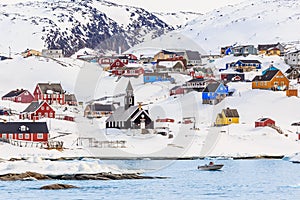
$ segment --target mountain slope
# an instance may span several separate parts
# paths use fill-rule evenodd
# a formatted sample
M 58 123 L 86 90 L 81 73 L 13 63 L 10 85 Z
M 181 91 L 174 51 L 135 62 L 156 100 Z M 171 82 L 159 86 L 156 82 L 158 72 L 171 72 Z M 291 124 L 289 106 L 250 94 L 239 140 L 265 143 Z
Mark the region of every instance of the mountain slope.
M 299 31 L 300 33 L 300 2 L 297 0 L 265 0 L 263 1 L 257 0 L 247 1 L 234 5 L 227 6 L 207 13 L 189 22 L 185 27 L 178 31 L 177 35 L 181 34 L 192 39 L 196 43 L 209 53 L 219 53 L 221 47 L 226 45 L 239 44 L 246 44 L 271 43 L 296 41 L 300 40 Z M 164 38 L 172 37 L 174 33 L 170 31 Z M 141 44 L 139 46 L 146 46 L 149 44 Z M 164 41 L 160 40 L 161 44 L 163 45 Z
M 0 28 L 1 30 L 0 37 L 5 39 L 0 42 L 0 52 L 7 51 L 10 46 L 13 51 L 19 52 L 28 48 L 63 48 L 65 55 L 70 55 L 83 47 L 94 48 L 101 50 L 112 50 L 117 51 L 121 46 L 121 50 L 125 50 L 132 46 L 150 38 L 154 38 L 175 28 L 167 24 L 154 15 L 143 9 L 129 6 L 122 6 L 102 0 L 87 0 L 83 1 L 73 0 L 58 1 L 49 1 L 29 2 L 5 5 L 0 5 Z

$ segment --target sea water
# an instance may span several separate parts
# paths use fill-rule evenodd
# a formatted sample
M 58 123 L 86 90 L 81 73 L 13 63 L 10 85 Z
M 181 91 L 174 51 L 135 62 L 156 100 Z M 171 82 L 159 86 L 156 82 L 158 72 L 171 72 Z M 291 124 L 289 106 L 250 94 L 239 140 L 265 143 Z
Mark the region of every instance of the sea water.
M 114 164 L 127 168 L 148 170 L 142 175 L 169 177 L 166 179 L 150 179 L 128 180 L 94 181 L 16 181 L 8 182 L 0 181 L 0 199 L 45 199 L 49 200 L 60 199 L 111 199 L 128 199 L 132 200 L 139 199 L 198 199 L 266 199 L 288 200 L 295 199 L 300 199 L 300 164 L 294 164 L 288 161 L 267 159 L 263 160 L 218 160 L 214 163 L 221 163 L 225 166 L 219 171 L 202 171 L 197 169 L 198 165 L 208 164 L 208 160 L 155 161 L 151 160 L 102 161 L 110 164 Z M 58 190 L 39 190 L 41 186 L 57 183 L 71 184 L 80 187 L 76 189 Z

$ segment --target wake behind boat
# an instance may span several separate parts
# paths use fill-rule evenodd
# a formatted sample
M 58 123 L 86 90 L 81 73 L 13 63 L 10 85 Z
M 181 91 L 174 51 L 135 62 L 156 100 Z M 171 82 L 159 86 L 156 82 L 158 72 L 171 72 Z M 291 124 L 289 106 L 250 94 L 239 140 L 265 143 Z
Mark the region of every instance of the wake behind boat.
M 225 165 L 221 164 L 215 164 L 212 162 L 210 162 L 207 166 L 207 164 L 200 166 L 198 166 L 198 169 L 201 170 L 219 170 Z

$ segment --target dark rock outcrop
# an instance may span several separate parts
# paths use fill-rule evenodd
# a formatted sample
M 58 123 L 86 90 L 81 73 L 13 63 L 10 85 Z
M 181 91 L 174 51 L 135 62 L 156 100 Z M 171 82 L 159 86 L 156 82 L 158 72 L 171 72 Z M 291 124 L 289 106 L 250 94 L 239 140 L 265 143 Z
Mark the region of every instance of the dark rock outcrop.
M 39 189 L 46 190 L 53 190 L 64 189 L 79 188 L 76 186 L 65 184 L 52 184 L 50 185 L 43 186 Z
M 73 174 L 53 175 L 45 175 L 33 172 L 27 172 L 19 174 L 12 173 L 1 175 L 0 176 L 0 181 L 14 181 L 21 180 L 25 181 L 40 180 L 113 180 L 134 179 L 163 179 L 167 177 L 158 177 L 146 176 L 142 176 L 139 174 L 134 173 L 130 174 L 118 174 L 106 173 L 86 174 Z

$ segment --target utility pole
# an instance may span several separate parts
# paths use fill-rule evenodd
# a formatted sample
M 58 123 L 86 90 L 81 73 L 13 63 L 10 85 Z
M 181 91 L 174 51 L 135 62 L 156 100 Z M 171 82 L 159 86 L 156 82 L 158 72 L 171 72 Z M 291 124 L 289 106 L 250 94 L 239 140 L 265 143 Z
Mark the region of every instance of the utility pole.
M 9 45 L 9 58 L 11 58 L 11 47 Z

